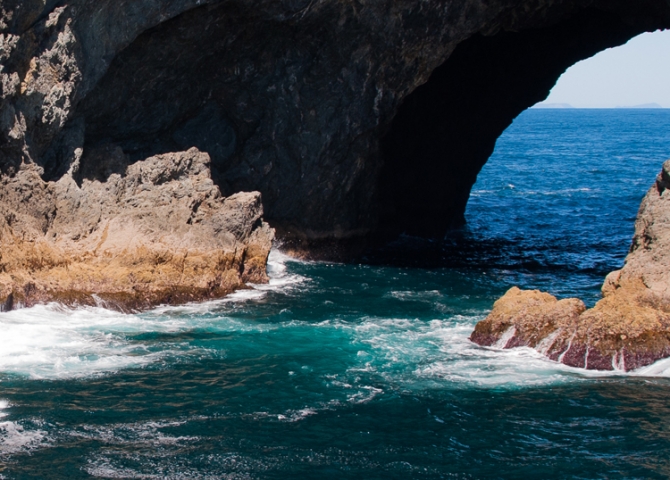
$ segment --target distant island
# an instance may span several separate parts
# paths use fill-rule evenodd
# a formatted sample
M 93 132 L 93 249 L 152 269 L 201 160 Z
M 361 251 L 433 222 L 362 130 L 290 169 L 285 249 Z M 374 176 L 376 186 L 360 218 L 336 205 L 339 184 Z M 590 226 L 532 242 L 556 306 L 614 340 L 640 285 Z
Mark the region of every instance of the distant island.
M 643 104 L 631 106 L 618 106 L 615 108 L 630 109 L 660 109 L 665 108 L 660 105 L 661 104 L 655 103 L 645 103 L 647 104 Z
M 585 108 L 583 107 L 575 107 L 568 103 L 546 103 L 542 102 L 536 104 L 530 108 L 537 109 L 564 109 Z M 661 105 L 657 103 L 645 103 L 647 104 L 642 104 L 630 106 L 602 107 L 585 107 L 588 108 L 604 108 L 627 109 L 661 109 L 666 108 Z
M 567 103 L 546 103 L 542 102 L 542 103 L 535 104 L 532 108 L 549 109 L 572 109 L 575 108 L 571 105 Z

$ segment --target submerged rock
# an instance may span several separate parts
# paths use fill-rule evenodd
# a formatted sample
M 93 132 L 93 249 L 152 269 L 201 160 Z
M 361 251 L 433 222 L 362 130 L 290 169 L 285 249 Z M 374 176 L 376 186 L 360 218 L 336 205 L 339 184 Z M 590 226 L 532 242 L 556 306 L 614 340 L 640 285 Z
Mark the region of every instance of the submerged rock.
M 120 150 L 109 146 L 98 153 L 90 169 L 79 163 L 57 182 L 44 182 L 37 167 L 23 166 L 15 176 L 2 178 L 0 185 L 0 302 L 4 310 L 52 301 L 73 305 L 100 305 L 125 311 L 134 311 L 165 303 L 170 304 L 220 297 L 249 282 L 267 282 L 265 268 L 274 232 L 261 218 L 263 211 L 259 192 L 240 193 L 224 198 L 210 178 L 209 156 L 193 148 L 188 151 L 155 156 L 127 165 Z
M 643 199 L 636 221 L 633 242 L 623 268 L 608 275 L 602 288 L 603 298 L 591 309 L 586 309 L 582 301 L 577 299 L 558 300 L 549 294 L 536 291 L 523 291 L 514 287 L 495 303 L 491 314 L 477 325 L 471 337 L 472 341 L 481 345 L 505 348 L 528 346 L 536 349 L 553 360 L 572 366 L 590 369 L 609 370 L 617 369 L 627 371 L 645 366 L 670 355 L 670 160 L 665 163 L 655 183 Z

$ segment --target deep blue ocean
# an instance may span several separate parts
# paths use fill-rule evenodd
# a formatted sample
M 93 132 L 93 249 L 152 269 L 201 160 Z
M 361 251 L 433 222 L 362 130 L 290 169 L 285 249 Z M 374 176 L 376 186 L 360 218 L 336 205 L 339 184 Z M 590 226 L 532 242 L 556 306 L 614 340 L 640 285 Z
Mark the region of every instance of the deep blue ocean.
M 581 371 L 548 361 L 531 349 L 501 350 L 476 346 L 467 340 L 476 322 L 484 318 L 495 300 L 513 285 L 546 290 L 558 296 L 577 296 L 595 304 L 604 275 L 621 266 L 630 243 L 638 204 L 670 153 L 670 110 L 538 110 L 524 112 L 498 141 L 496 151 L 478 178 L 467 211 L 468 226 L 437 243 L 404 237 L 360 265 L 296 262 L 273 250 L 269 267 L 271 283 L 238 292 L 221 301 L 158 309 L 135 316 L 92 308 L 72 310 L 52 305 L 0 314 L 0 478 L 386 479 L 491 478 L 593 479 L 670 478 L 670 360 L 630 373 Z

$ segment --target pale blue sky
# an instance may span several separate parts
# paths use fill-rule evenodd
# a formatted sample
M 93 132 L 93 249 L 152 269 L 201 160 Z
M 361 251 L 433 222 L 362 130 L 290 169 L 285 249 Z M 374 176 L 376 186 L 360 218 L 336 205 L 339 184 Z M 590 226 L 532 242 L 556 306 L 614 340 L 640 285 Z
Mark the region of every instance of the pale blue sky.
M 606 50 L 590 58 L 576 64 L 563 74 L 549 96 L 545 103 L 568 103 L 577 108 L 609 108 L 619 106 L 630 106 L 649 103 L 657 103 L 666 108 L 670 108 L 670 30 L 646 33 L 634 38 L 623 46 Z

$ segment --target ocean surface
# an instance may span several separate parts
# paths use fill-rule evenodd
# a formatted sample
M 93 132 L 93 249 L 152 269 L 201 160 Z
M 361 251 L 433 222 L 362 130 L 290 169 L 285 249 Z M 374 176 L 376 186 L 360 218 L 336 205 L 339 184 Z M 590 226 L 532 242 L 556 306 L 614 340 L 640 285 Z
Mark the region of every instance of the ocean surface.
M 71 309 L 50 305 L 0 314 L 0 479 L 38 478 L 425 479 L 529 478 L 558 479 L 670 478 L 670 360 L 631 373 L 582 371 L 548 361 L 531 349 L 501 350 L 476 346 L 467 339 L 477 321 L 485 317 L 495 300 L 513 285 L 546 290 L 560 297 L 578 296 L 593 305 L 605 274 L 621 266 L 633 232 L 633 222 L 641 199 L 670 153 L 670 110 L 530 110 L 521 115 L 499 140 L 495 153 L 480 175 L 467 210 L 468 226 L 438 243 L 404 237 L 359 265 L 297 262 L 274 250 L 269 263 L 270 285 L 253 286 L 216 302 L 161 308 L 138 315 L 125 315 L 98 308 Z

